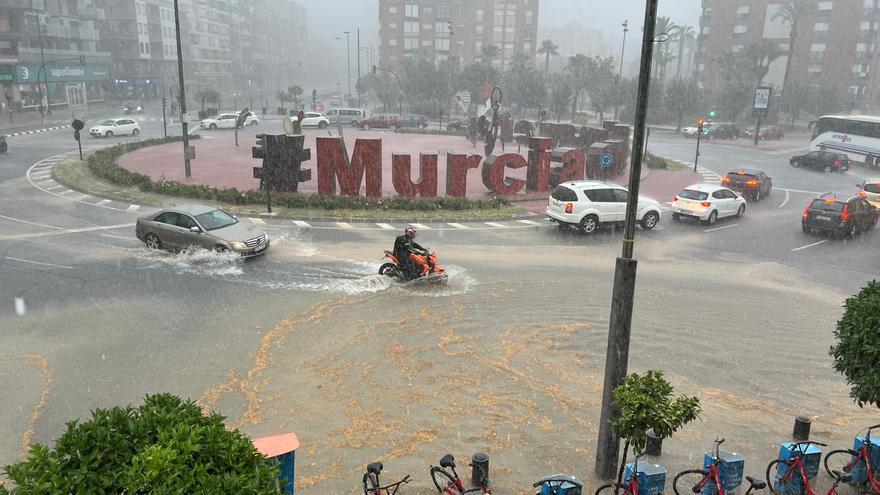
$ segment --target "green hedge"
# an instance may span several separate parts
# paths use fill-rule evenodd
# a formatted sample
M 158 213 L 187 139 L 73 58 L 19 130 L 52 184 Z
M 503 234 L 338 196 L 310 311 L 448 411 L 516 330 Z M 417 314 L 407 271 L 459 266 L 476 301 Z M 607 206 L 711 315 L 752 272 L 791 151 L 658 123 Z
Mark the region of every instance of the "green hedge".
M 244 191 L 234 188 L 219 188 L 203 185 L 190 185 L 164 179 L 156 181 L 145 175 L 129 171 L 117 165 L 117 160 L 124 154 L 144 147 L 180 141 L 182 137 L 159 138 L 118 145 L 96 151 L 89 156 L 87 162 L 89 170 L 99 177 L 115 184 L 128 187 L 137 187 L 143 191 L 237 205 L 264 204 L 266 199 L 264 192 L 252 190 Z M 498 209 L 509 206 L 510 202 L 502 197 L 494 196 L 488 200 L 473 200 L 464 198 L 446 197 L 412 199 L 398 196 L 381 198 L 371 198 L 356 196 L 326 196 L 310 194 L 284 193 L 272 194 L 273 204 L 290 208 L 370 210 L 413 210 L 417 211 Z
M 16 487 L 9 490 L 0 485 L 0 494 L 45 495 L 82 493 L 107 494 L 225 493 L 264 495 L 276 494 L 275 481 L 279 473 L 279 468 L 254 449 L 251 441 L 237 430 L 227 430 L 220 415 L 213 413 L 205 415 L 197 404 L 169 394 L 148 395 L 140 407 L 127 406 L 93 410 L 91 420 L 69 422 L 65 433 L 58 438 L 53 449 L 37 443 L 30 446 L 28 459 L 5 467 L 6 474 Z

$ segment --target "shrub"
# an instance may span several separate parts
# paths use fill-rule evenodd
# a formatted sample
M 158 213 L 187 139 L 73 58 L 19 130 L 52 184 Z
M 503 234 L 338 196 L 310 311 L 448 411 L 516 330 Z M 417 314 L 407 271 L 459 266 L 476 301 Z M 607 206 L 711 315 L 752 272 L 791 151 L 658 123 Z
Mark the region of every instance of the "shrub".
M 667 160 L 663 158 L 649 153 L 647 156 L 647 165 L 648 169 L 668 169 L 668 165 Z
M 233 188 L 217 188 L 212 186 L 184 184 L 162 178 L 156 181 L 145 175 L 129 171 L 118 166 L 117 161 L 124 154 L 144 147 L 180 141 L 180 136 L 161 139 L 154 139 L 118 145 L 96 151 L 89 156 L 87 162 L 89 170 L 99 177 L 115 184 L 128 187 L 138 187 L 141 191 L 240 205 L 265 203 L 265 193 L 253 190 L 243 191 Z M 475 200 L 453 197 L 419 198 L 407 198 L 399 196 L 376 198 L 356 196 L 328 196 L 292 193 L 272 193 L 272 203 L 290 208 L 371 210 L 413 210 L 418 211 L 451 210 L 455 211 L 489 209 L 497 209 L 509 206 L 510 202 L 506 198 L 495 196 L 487 200 Z
M 0 493 L 25 494 L 90 493 L 212 493 L 275 494 L 276 467 L 255 450 L 250 440 L 236 430 L 229 431 L 224 426 L 223 417 L 215 413 L 205 416 L 196 404 L 168 394 L 158 394 L 145 397 L 144 404 L 137 408 L 129 406 L 93 411 L 91 420 L 81 423 L 74 421 L 67 424 L 67 430 L 56 442 L 52 450 L 40 444 L 31 445 L 27 459 L 17 464 L 6 466 L 6 473 L 16 486 L 11 491 L 0 486 Z
M 880 282 L 872 280 L 858 294 L 845 300 L 845 310 L 833 333 L 838 343 L 831 347 L 830 353 L 834 360 L 834 369 L 846 377 L 847 383 L 851 385 L 850 395 L 860 408 L 869 403 L 880 407 Z

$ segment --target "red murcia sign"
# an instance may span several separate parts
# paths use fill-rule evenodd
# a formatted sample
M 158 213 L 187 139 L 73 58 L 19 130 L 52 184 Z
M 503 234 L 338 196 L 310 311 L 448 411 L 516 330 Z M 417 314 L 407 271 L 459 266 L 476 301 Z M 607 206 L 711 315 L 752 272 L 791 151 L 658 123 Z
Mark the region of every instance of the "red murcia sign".
M 599 176 L 601 169 L 597 158 L 604 153 L 614 153 L 616 163 L 624 163 L 628 149 L 626 139 L 606 142 L 578 142 L 576 147 L 553 148 L 553 144 L 561 140 L 557 137 L 530 137 L 528 141 L 528 159 L 516 153 L 482 156 L 450 153 L 446 155 L 445 180 L 445 194 L 451 197 L 465 197 L 469 170 L 478 169 L 484 186 L 489 191 L 506 196 L 515 195 L 524 191 L 541 193 L 562 182 Z M 374 138 L 358 138 L 350 156 L 342 137 L 316 137 L 318 193 L 322 195 L 358 195 L 363 185 L 367 197 L 381 197 L 383 188 L 382 140 Z M 419 181 L 414 180 L 412 157 L 406 154 L 392 154 L 391 180 L 395 192 L 402 197 L 436 197 L 438 193 L 438 154 L 420 154 L 417 163 Z M 525 180 L 508 176 L 509 170 L 526 169 Z M 616 174 L 623 173 L 621 168 L 612 172 Z

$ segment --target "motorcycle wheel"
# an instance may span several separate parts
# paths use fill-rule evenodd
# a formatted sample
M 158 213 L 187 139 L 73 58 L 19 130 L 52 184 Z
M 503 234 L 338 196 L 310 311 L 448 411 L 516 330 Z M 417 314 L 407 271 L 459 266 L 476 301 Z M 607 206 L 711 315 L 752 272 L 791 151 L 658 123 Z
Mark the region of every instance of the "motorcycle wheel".
M 398 267 L 394 263 L 385 263 L 380 266 L 379 271 L 380 275 L 388 276 L 398 278 L 400 277 L 400 273 Z

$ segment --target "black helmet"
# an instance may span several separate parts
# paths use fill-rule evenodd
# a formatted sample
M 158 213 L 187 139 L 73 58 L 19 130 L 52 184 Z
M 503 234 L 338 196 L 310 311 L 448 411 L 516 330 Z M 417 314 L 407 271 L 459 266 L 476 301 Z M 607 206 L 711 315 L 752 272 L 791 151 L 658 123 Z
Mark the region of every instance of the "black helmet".
M 411 233 L 414 238 L 416 234 L 416 229 L 412 226 L 410 225 L 405 228 L 405 235 L 409 236 Z

